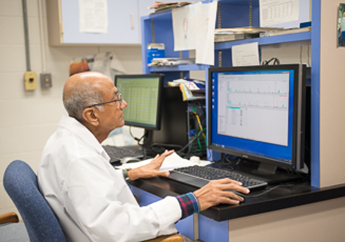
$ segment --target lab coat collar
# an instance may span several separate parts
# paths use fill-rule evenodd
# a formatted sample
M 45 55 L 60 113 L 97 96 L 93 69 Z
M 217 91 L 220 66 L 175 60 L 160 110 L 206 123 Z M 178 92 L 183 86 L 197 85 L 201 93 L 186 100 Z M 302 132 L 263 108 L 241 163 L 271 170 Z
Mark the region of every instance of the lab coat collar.
M 87 127 L 82 124 L 74 118 L 66 116 L 63 116 L 59 122 L 59 126 L 68 130 L 73 133 L 86 143 L 92 149 L 93 149 L 109 161 L 110 161 L 110 158 L 96 138 Z

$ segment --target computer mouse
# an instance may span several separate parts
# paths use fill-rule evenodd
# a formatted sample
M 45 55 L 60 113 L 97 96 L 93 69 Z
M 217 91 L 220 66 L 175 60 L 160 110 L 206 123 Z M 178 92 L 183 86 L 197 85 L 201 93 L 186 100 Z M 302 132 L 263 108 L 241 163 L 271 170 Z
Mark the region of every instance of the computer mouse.
M 136 162 L 140 161 L 140 159 L 133 157 L 125 157 L 120 160 L 121 164 L 131 163 L 132 162 Z

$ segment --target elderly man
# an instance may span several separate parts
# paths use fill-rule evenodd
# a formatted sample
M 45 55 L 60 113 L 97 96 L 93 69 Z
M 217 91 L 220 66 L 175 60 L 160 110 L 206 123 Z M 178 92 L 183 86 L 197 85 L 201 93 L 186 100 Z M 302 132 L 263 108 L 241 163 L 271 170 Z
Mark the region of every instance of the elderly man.
M 230 190 L 248 193 L 248 189 L 242 187 L 240 183 L 227 179 L 213 181 L 199 190 L 176 197 L 167 197 L 146 207 L 139 207 L 127 184 L 122 171 L 115 170 L 109 162 L 110 158 L 101 145 L 111 131 L 124 125 L 123 110 L 127 104 L 111 80 L 103 74 L 94 72 L 84 72 L 72 76 L 66 81 L 63 92 L 63 102 L 69 116 L 61 119 L 58 129 L 50 138 L 45 146 L 38 170 L 38 180 L 41 191 L 57 216 L 64 231 L 68 241 L 140 241 L 176 232 L 175 223 L 180 219 L 218 204 L 236 204 L 244 200 Z M 131 180 L 161 176 L 170 176 L 168 171 L 158 171 L 166 156 L 170 155 L 174 151 L 167 151 L 156 157 L 147 165 L 128 171 L 126 175 Z

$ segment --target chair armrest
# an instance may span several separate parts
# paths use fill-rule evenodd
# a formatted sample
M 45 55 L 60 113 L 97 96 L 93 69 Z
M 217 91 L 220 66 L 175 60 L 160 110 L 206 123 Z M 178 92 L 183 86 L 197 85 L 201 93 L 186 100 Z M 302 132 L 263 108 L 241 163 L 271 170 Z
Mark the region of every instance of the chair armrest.
M 181 236 L 177 234 L 173 234 L 171 235 L 160 236 L 158 237 L 153 239 L 142 241 L 145 242 L 183 242 L 183 240 L 182 236 Z M 139 201 L 138 197 L 134 196 L 137 202 L 139 203 Z
M 16 213 L 12 212 L 8 212 L 10 213 L 1 214 L 0 217 L 0 224 L 8 223 L 13 222 L 11 223 L 15 223 L 19 222 L 19 219 Z
M 183 239 L 180 235 L 176 234 L 175 234 L 173 235 L 159 236 L 159 237 L 152 239 L 143 241 L 146 242 L 183 242 Z

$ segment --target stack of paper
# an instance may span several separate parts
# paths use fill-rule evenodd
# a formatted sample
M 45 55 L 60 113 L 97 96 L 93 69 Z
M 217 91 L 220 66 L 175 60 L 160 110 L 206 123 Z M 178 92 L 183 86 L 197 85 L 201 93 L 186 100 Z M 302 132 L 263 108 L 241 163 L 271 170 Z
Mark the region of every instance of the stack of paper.
M 265 28 L 259 27 L 251 27 L 251 26 L 249 27 L 229 28 L 220 28 L 215 30 L 215 34 L 222 34 L 230 33 L 228 34 L 239 33 L 250 33 L 248 34 L 260 33 L 270 31 L 278 30 L 282 30 L 285 28 L 271 28 L 263 27 Z
M 210 161 L 203 161 L 201 160 L 197 162 L 195 162 L 185 159 L 181 158 L 175 151 L 174 153 L 167 157 L 165 159 L 161 167 L 160 166 L 160 171 L 171 170 L 182 167 L 192 166 L 196 165 L 203 166 L 207 165 L 211 163 Z M 121 169 L 136 168 L 145 165 L 151 162 L 153 160 L 151 159 L 147 159 L 149 160 L 144 160 L 139 162 L 131 163 L 124 164 L 120 166 L 115 167 Z
M 156 13 L 164 11 L 175 8 L 181 7 L 192 3 L 187 1 L 177 2 L 157 2 L 157 0 L 154 4 L 149 7 L 149 9 L 153 9 L 155 11 L 152 13 Z
M 264 33 L 261 33 L 260 36 L 261 37 L 275 36 L 288 34 L 299 33 L 311 31 L 311 27 L 309 26 L 310 27 L 298 28 L 286 29 L 273 31 L 269 31 Z
M 195 59 L 193 58 L 153 58 L 151 63 L 148 64 L 148 66 L 173 66 L 187 64 L 195 64 Z
M 169 86 L 179 86 L 180 89 L 182 93 L 183 99 L 185 101 L 195 100 L 200 99 L 205 99 L 205 82 L 200 80 L 182 79 L 178 79 L 168 83 Z
M 260 37 L 260 33 L 264 33 L 268 31 L 274 31 L 283 30 L 283 28 L 270 28 L 250 27 L 243 27 L 239 28 L 224 28 L 216 29 L 215 32 L 215 42 L 221 42 L 237 40 L 251 38 L 255 38 Z
M 251 38 L 255 38 L 259 37 L 259 34 L 257 33 L 229 33 L 227 34 L 215 34 L 215 40 L 214 38 L 215 43 L 222 42 L 237 40 L 239 40 Z
M 184 83 L 181 83 L 180 86 L 179 86 L 183 96 L 183 100 L 186 101 L 201 99 L 205 99 L 205 95 L 198 95 L 194 94 L 188 89 Z

